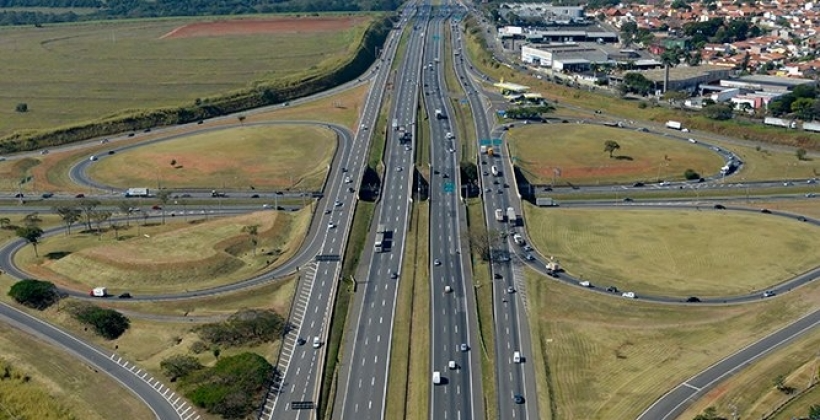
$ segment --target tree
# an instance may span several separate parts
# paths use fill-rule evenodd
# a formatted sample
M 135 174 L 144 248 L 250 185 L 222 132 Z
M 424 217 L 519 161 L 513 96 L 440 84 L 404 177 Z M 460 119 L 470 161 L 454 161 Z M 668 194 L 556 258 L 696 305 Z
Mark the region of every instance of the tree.
M 113 222 L 109 222 L 109 225 L 111 229 L 115 232 L 115 240 L 119 240 L 118 232 L 121 230 L 126 229 L 124 228 L 126 227 L 119 223 Z
M 26 215 L 23 219 L 23 224 L 26 226 L 37 226 L 42 220 L 39 216 L 38 212 L 34 212 Z
M 39 257 L 37 247 L 39 243 L 40 239 L 44 233 L 42 229 L 36 226 L 23 226 L 16 229 L 16 235 L 24 240 L 33 246 L 35 252 L 35 256 Z
M 690 180 L 696 180 L 700 178 L 700 174 L 695 171 L 692 169 L 687 169 L 684 173 L 684 175 L 685 179 Z
M 244 122 L 246 118 L 246 116 L 244 115 L 239 115 L 237 118 L 240 123 L 244 123 Z
M 183 378 L 192 372 L 202 369 L 203 366 L 198 359 L 192 356 L 184 355 L 175 355 L 161 361 L 160 366 L 164 374 L 173 382 L 180 378 Z
M 66 235 L 70 235 L 70 230 L 72 225 L 78 221 L 81 217 L 81 210 L 70 206 L 58 206 L 52 208 L 55 213 L 60 216 L 66 228 Z
M 783 375 L 779 375 L 774 379 L 773 383 L 775 388 L 782 391 L 785 387 L 785 378 Z
M 791 111 L 796 114 L 800 118 L 806 120 L 812 120 L 814 117 L 814 99 L 805 97 L 800 97 L 793 102 L 790 107 Z
M 256 256 L 256 250 L 258 243 L 258 231 L 259 225 L 248 225 L 243 227 L 241 231 L 248 234 L 250 236 L 253 247 L 253 255 Z
M 621 148 L 619 144 L 615 141 L 613 140 L 607 140 L 606 142 L 605 140 L 605 145 L 604 152 L 608 152 L 609 153 L 609 157 L 612 158 L 613 156 L 613 152 L 620 149 Z
M 703 111 L 703 115 L 710 119 L 719 120 L 728 120 L 732 118 L 733 114 L 733 109 L 730 105 L 726 104 L 719 103 L 717 104 L 709 105 L 704 107 Z
M 820 420 L 820 405 L 813 405 L 809 408 L 808 415 L 809 420 Z
M 28 107 L 27 103 L 18 103 L 15 107 L 15 111 L 19 113 L 25 113 L 28 111 Z
M 795 152 L 797 159 L 802 161 L 806 159 L 807 151 L 804 149 L 800 148 L 795 151 Z
M 112 215 L 113 214 L 109 211 L 102 210 L 98 210 L 91 213 L 91 217 L 94 222 L 98 236 L 99 240 L 101 240 L 102 230 L 102 224 L 108 220 L 109 220 Z
M 97 334 L 107 339 L 112 340 L 117 338 L 123 334 L 130 326 L 130 320 L 125 316 L 119 312 L 111 309 L 107 309 L 88 304 L 81 303 L 70 307 L 69 311 L 75 319 L 84 324 L 91 326 Z
M 59 294 L 54 284 L 50 282 L 32 279 L 24 279 L 12 285 L 8 294 L 11 297 L 17 302 L 25 306 L 40 310 L 44 310 L 59 300 Z
M 85 221 L 87 230 L 92 230 L 92 215 L 96 207 L 102 203 L 98 200 L 82 198 L 77 204 L 85 216 Z
M 162 204 L 161 212 L 162 218 L 160 223 L 165 224 L 165 208 L 170 199 L 170 195 L 171 195 L 170 191 L 166 190 L 162 190 L 157 193 L 157 197 L 160 201 Z
M 122 214 L 126 215 L 126 227 L 130 226 L 130 216 L 133 210 L 129 202 L 125 201 L 122 201 L 117 204 L 118 208 Z

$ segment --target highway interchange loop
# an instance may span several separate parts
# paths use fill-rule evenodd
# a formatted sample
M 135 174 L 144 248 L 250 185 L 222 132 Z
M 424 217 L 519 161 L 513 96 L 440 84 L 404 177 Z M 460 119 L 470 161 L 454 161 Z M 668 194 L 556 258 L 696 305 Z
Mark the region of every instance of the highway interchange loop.
M 794 323 L 791 329 L 777 332 L 716 364 L 712 373 L 708 370 L 670 391 L 667 395 L 681 401 L 676 405 L 668 406 L 658 401 L 643 414 L 641 419 L 651 420 L 666 419 L 686 401 L 702 390 L 734 371 L 739 365 L 719 371 L 722 363 L 731 364 L 732 358 L 737 357 L 747 362 L 750 357 L 759 357 L 776 346 L 767 340 L 779 339 L 777 345 L 820 322 L 820 310 Z M 134 295 L 133 301 L 162 301 L 188 299 L 235 291 L 265 283 L 291 274 L 313 261 L 319 249 L 319 241 L 324 232 L 321 226 L 323 219 L 317 215 L 311 224 L 310 231 L 302 248 L 296 255 L 274 270 L 236 283 L 201 290 L 153 295 Z M 278 124 L 290 125 L 297 124 L 321 126 L 335 131 L 339 137 L 339 143 L 327 184 L 332 188 L 339 188 L 343 174 L 338 164 L 339 156 L 344 156 L 352 142 L 352 134 L 345 127 L 320 122 L 302 121 L 279 121 L 264 123 L 246 123 L 242 126 Z M 641 200 L 641 203 L 578 203 L 561 205 L 573 208 L 608 208 L 639 211 L 645 209 L 689 209 L 700 208 L 706 211 L 720 211 L 698 204 L 672 203 L 668 200 Z M 683 297 L 645 295 L 638 291 L 634 291 L 640 300 L 669 304 L 711 304 L 738 303 L 760 301 L 760 293 L 720 297 L 701 297 L 701 303 L 687 303 Z M 14 264 L 14 254 L 27 245 L 22 239 L 13 241 L 0 249 L 0 267 L 10 275 L 19 279 L 31 277 Z M 109 366 L 113 358 L 99 349 L 93 349 L 103 358 L 89 361 L 103 369 L 130 389 L 135 390 L 145 387 L 146 381 L 134 380 L 129 374 L 121 375 L 117 366 Z M 768 288 L 779 293 L 786 292 L 817 279 L 820 274 L 819 267 Z M 182 417 L 177 409 L 165 399 L 145 401 L 148 394 L 156 398 L 160 395 L 152 391 L 135 392 L 154 410 L 158 418 L 170 418 L 171 412 L 158 410 L 173 410 L 173 416 Z M 85 170 L 91 162 L 86 158 L 70 169 L 70 178 L 78 184 L 98 189 L 113 189 L 89 178 L 85 174 Z M 115 149 L 119 152 L 149 145 L 161 141 L 167 141 L 202 132 L 227 129 L 231 126 L 220 126 L 183 134 L 177 134 Z M 545 276 L 549 275 L 546 265 L 547 259 L 540 256 L 531 261 L 517 256 L 511 263 L 529 266 Z M 10 310 L 5 305 L 0 305 L 0 315 L 13 324 L 31 326 L 34 322 L 20 317 L 19 312 Z M 63 333 L 65 337 L 59 340 L 58 344 L 88 358 L 86 350 L 72 349 L 77 346 L 89 346 Z M 820 226 L 819 220 L 773 210 L 769 216 L 790 218 L 815 226 Z M 580 280 L 562 271 L 554 276 L 555 280 L 580 287 Z M 257 210 L 260 208 L 224 206 L 225 210 L 219 215 L 228 215 Z M 63 289 L 66 294 L 87 300 L 87 292 Z M 750 211 L 759 212 L 759 210 L 736 206 L 726 206 L 725 211 Z M 59 227 L 46 230 L 45 237 L 61 234 L 64 228 Z M 589 291 L 612 295 L 599 285 L 590 285 Z M 624 187 L 619 185 L 597 187 L 593 189 L 611 189 Z M 745 351 L 757 351 L 755 355 L 742 358 Z M 516 248 L 508 236 L 511 250 Z M 39 335 L 54 337 L 42 331 Z M 318 202 L 329 200 L 327 196 Z M 593 190 L 580 187 L 582 191 Z M 764 346 L 760 350 L 754 346 Z

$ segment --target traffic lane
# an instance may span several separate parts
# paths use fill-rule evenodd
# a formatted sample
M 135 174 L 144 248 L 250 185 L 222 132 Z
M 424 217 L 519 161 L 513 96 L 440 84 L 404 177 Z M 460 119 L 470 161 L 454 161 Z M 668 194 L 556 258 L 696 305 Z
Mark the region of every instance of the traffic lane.
M 115 362 L 112 358 L 115 354 L 101 350 L 90 344 L 85 343 L 58 328 L 3 303 L 0 303 L 0 315 L 6 323 L 31 334 L 75 355 L 101 372 L 111 377 L 142 400 L 152 411 L 157 419 L 163 420 L 181 418 L 175 408 L 155 389 L 127 368 Z
M 820 325 L 820 309 L 742 349 L 687 380 L 676 387 L 656 401 L 638 417 L 638 420 L 665 420 L 677 418 L 691 403 L 695 397 L 704 394 L 718 382 L 791 341 L 800 335 Z

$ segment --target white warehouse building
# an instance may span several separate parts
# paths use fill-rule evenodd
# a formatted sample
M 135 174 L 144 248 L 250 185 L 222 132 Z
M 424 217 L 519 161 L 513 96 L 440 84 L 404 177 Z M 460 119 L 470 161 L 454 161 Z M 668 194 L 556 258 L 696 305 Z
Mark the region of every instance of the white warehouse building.
M 567 70 L 580 71 L 589 69 L 591 64 L 606 63 L 609 61 L 608 54 L 603 50 L 593 47 L 580 46 L 577 44 L 548 44 L 539 46 L 531 45 L 524 45 L 521 49 L 521 59 L 523 62 L 553 69 L 559 71 Z

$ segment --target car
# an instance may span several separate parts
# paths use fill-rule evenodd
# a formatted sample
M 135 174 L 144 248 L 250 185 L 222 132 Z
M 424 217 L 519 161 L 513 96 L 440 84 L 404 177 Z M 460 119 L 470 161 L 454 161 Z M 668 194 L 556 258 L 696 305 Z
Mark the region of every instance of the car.
M 405 151 L 410 151 L 412 149 L 410 145 L 405 145 Z
M 438 259 L 434 259 L 434 263 L 433 261 L 434 266 L 439 266 L 441 265 L 441 261 Z
M 610 286 L 608 287 L 607 287 L 606 291 L 612 293 L 618 293 L 618 288 L 614 286 Z
M 590 288 L 594 286 L 588 281 L 581 281 L 580 280 L 579 285 L 583 287 L 587 287 Z
M 396 172 L 400 172 L 404 169 L 400 166 L 396 167 Z
M 350 193 L 351 193 L 355 192 L 355 189 L 351 187 L 348 187 L 347 191 Z
M 767 214 L 771 214 L 771 211 L 765 208 L 760 210 L 761 212 L 762 213 Z
M 47 192 L 42 194 L 42 198 L 46 199 L 49 198 L 53 197 L 54 195 L 53 193 Z
M 146 133 L 147 133 L 151 132 L 151 128 L 147 128 L 143 131 Z
M 698 141 L 692 138 L 689 138 L 688 141 L 693 144 L 696 144 L 697 142 Z
M 799 216 L 797 219 L 798 221 L 805 222 L 807 221 L 807 218 L 803 216 Z
M 393 279 L 397 279 L 398 277 L 398 273 L 394 271 L 390 273 L 390 278 Z
M 647 132 L 650 131 L 646 128 L 644 127 L 640 127 L 642 128 L 638 128 L 637 131 L 643 132 Z
M 695 296 L 691 296 L 686 299 L 686 302 L 691 303 L 697 303 L 701 302 L 701 299 Z
M 337 200 L 334 202 L 334 206 L 336 207 L 340 207 L 344 204 L 341 201 Z
M 671 183 L 667 181 L 662 181 L 658 184 L 661 186 L 667 186 L 671 185 Z
M 251 194 L 251 198 L 260 198 L 259 194 L 253 194 L 252 196 Z
M 343 174 L 344 173 L 348 172 L 347 168 L 343 167 L 342 170 Z
M 7 158 L 5 157 L 0 156 L 0 162 L 5 161 L 6 161 Z
M 510 286 L 508 288 L 507 286 L 507 290 L 506 288 L 508 294 L 512 294 L 516 292 L 515 291 L 514 287 Z
M 264 209 L 269 209 L 273 207 L 269 204 L 263 204 L 262 207 Z M 328 214 L 327 212 L 326 214 Z
M 769 291 L 765 291 L 762 295 L 763 298 L 772 297 L 776 295 L 776 292 L 772 290 L 767 290 Z
M 524 258 L 529 261 L 532 261 L 536 258 L 533 255 L 528 253 L 529 254 L 525 254 Z
M 296 340 L 296 344 L 299 346 L 305 345 L 306 341 L 304 338 L 300 337 Z
M 179 197 L 184 198 L 191 198 L 191 195 L 186 193 L 187 194 L 183 194 Z
M 158 205 L 154 205 L 153 207 L 152 205 L 152 210 L 162 210 L 162 207 Z
M 454 360 L 450 360 L 448 363 L 448 367 L 450 370 L 454 370 L 458 368 L 458 367 L 455 361 Z
M 133 137 L 136 135 L 134 134 L 136 133 L 132 132 L 128 134 L 128 137 Z
M 314 349 L 317 349 L 322 346 L 320 345 L 322 344 L 320 339 L 318 336 L 314 337 L 313 343 L 312 345 Z
M 97 161 L 98 159 L 99 158 L 95 155 L 91 155 L 93 156 L 90 156 L 89 160 L 93 162 L 93 161 Z
M 489 172 L 485 171 L 483 171 L 483 176 L 489 176 Z
M 24 198 L 24 194 L 22 193 L 18 193 L 13 196 L 16 198 Z
M 328 215 L 332 213 L 332 210 L 328 209 L 327 208 L 324 212 L 325 215 Z
M 76 198 L 85 198 L 85 195 L 82 193 L 78 193 L 80 194 L 76 194 L 75 197 Z
M 491 193 L 492 191 L 492 189 L 490 188 L 485 188 L 484 192 L 487 193 Z
M 633 202 L 633 199 L 629 197 L 626 197 L 621 201 L 626 202 Z
M 106 153 L 109 155 L 114 155 L 116 152 L 113 150 L 111 150 Z
M 805 194 L 805 197 L 808 198 L 812 198 L 816 197 L 816 194 L 814 193 L 809 193 Z
M 367 125 L 363 124 L 361 124 L 360 127 L 362 130 L 366 130 L 368 129 Z
M 132 295 L 128 292 L 124 292 L 118 296 L 118 298 L 123 299 L 128 299 L 132 298 Z
M 337 226 L 333 223 L 335 222 L 328 222 L 328 229 L 332 229 L 336 227 Z
M 102 139 L 101 141 L 100 139 L 100 144 L 105 144 L 109 142 L 109 139 Z
M 818 181 L 815 179 L 809 179 L 805 182 L 808 184 L 814 184 Z
M 460 351 L 465 352 L 467 352 L 469 350 L 469 346 L 465 343 L 461 343 L 459 349 L 460 347 Z
M 451 286 L 450 285 L 446 285 L 444 288 L 444 293 L 451 293 L 453 290 Z
M 719 204 L 715 204 L 713 207 L 718 210 L 724 210 L 727 208 L 723 205 Z
M 529 245 L 525 245 L 523 248 L 524 251 L 531 251 L 534 249 Z
M 636 299 L 637 297 L 635 293 L 633 292 L 624 292 L 622 295 L 622 297 L 633 299 Z
M 646 185 L 642 182 L 637 182 L 632 185 L 632 186 L 637 188 L 638 187 L 643 187 Z
M 498 194 L 502 194 L 504 193 L 503 190 L 504 189 L 499 188 L 497 191 Z
M 45 155 L 49 153 L 49 150 L 45 149 L 40 152 L 41 155 Z
M 443 173 L 442 177 L 446 179 L 450 177 L 449 176 L 447 173 Z
M 517 394 L 513 396 L 513 400 L 515 404 L 523 404 L 524 402 L 524 397 L 518 394 Z
M 493 181 L 494 186 L 495 185 L 499 185 L 500 183 L 497 179 Z

